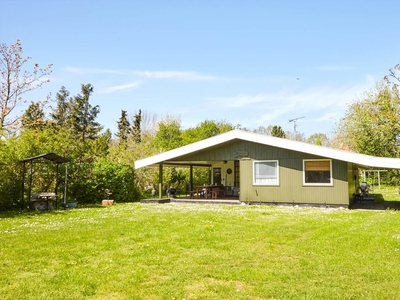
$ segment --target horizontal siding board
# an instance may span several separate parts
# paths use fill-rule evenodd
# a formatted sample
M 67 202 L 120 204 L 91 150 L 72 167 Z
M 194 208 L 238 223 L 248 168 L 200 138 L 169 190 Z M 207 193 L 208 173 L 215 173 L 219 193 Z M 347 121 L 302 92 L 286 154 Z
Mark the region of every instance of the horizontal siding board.
M 279 159 L 279 186 L 263 186 L 253 185 L 253 177 L 252 160 L 241 160 L 241 201 L 252 202 L 285 203 L 325 204 L 332 204 L 349 205 L 348 187 L 347 178 L 347 162 L 333 161 L 332 164 L 333 186 L 303 186 L 303 159 L 302 157 L 287 159 Z
M 303 186 L 303 159 L 321 159 L 322 157 L 260 144 L 239 140 L 234 140 L 194 153 L 176 158 L 176 160 L 201 161 L 210 161 L 235 160 L 239 159 L 237 153 L 241 155 L 246 154 L 240 161 L 240 200 L 248 202 L 291 203 L 320 204 L 332 204 L 349 205 L 349 198 L 348 169 L 350 164 L 346 162 L 336 160 L 332 160 L 332 166 L 333 186 Z M 279 186 L 261 186 L 253 185 L 253 160 L 279 160 Z

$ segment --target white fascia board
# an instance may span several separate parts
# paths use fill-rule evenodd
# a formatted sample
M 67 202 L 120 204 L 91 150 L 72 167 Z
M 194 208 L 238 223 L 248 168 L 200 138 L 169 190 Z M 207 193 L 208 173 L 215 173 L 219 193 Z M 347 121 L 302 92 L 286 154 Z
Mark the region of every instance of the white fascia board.
M 322 146 L 280 138 L 259 134 L 238 130 L 232 130 L 232 131 L 197 142 L 169 151 L 140 160 L 135 162 L 135 168 L 139 168 L 163 162 L 184 155 L 205 149 L 222 143 L 236 139 L 252 142 L 275 147 L 290 150 L 338 160 L 353 163 L 370 167 L 400 169 L 400 159 L 396 158 L 390 158 L 376 157 Z
M 226 133 L 203 140 L 187 145 L 159 154 L 139 160 L 135 161 L 134 164 L 136 169 L 147 166 L 163 162 L 178 157 L 208 148 L 225 142 L 234 139 L 235 132 L 236 130 Z

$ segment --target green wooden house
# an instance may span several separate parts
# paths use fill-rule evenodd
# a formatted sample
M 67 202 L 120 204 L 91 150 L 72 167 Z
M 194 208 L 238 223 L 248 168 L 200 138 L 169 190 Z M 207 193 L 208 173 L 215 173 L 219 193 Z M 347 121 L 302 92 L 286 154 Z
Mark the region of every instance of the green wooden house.
M 164 167 L 173 166 L 188 166 L 192 172 L 194 166 L 209 166 L 211 173 L 209 184 L 223 185 L 234 191 L 233 195 L 237 195 L 240 201 L 248 203 L 281 203 L 342 206 L 350 206 L 354 200 L 354 196 L 358 191 L 360 181 L 359 174 L 360 169 L 377 169 L 381 168 L 400 169 L 400 159 L 376 157 L 300 142 L 237 130 L 229 132 L 188 145 L 166 152 L 136 161 L 135 168 L 158 166 L 160 174 L 159 191 L 159 198 L 162 194 L 162 173 Z

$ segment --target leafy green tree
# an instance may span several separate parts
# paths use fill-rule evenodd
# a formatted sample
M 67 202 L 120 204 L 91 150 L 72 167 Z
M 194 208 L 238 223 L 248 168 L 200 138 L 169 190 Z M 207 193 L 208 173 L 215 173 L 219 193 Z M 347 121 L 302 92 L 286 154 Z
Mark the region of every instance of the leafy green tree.
M 127 148 L 127 144 L 128 138 L 131 132 L 129 120 L 128 122 L 127 117 L 127 111 L 123 110 L 121 112 L 121 116 L 117 124 L 118 128 L 118 131 L 116 135 L 119 139 L 119 145 L 123 147 L 125 149 Z
M 205 120 L 199 124 L 195 127 L 190 128 L 183 131 L 182 135 L 183 139 L 183 143 L 184 145 L 188 144 L 218 135 L 225 132 L 232 130 L 233 126 L 231 124 L 224 121 L 218 122 L 213 121 L 209 120 Z
M 180 119 L 175 118 L 171 116 L 167 115 L 158 125 L 158 130 L 155 136 L 154 140 L 154 144 L 161 152 L 171 150 L 178 147 L 182 146 L 182 136 L 181 123 Z
M 39 130 L 44 128 L 48 123 L 45 119 L 45 114 L 42 107 L 43 103 L 41 102 L 31 102 L 31 103 L 27 109 L 22 116 L 21 120 L 22 128 L 29 128 Z
M 329 147 L 330 145 L 330 141 L 328 137 L 323 133 L 316 133 L 312 135 L 307 139 L 307 142 L 313 144 L 322 146 L 326 146 Z
M 47 77 L 51 72 L 52 63 L 44 67 L 40 67 L 38 63 L 35 62 L 31 71 L 25 68 L 31 57 L 22 57 L 23 51 L 20 40 L 16 40 L 16 43 L 9 46 L 5 44 L 0 44 L 0 73 L 1 77 L 0 98 L 0 131 L 6 129 L 11 129 L 17 126 L 20 116 L 10 117 L 11 114 L 16 107 L 25 101 L 23 97 L 25 93 L 40 88 L 46 83 L 50 81 Z
M 352 103 L 349 107 L 345 115 L 341 120 L 336 129 L 336 135 L 341 137 L 339 147 L 349 149 L 361 153 L 385 157 L 399 157 L 400 151 L 399 145 L 400 139 L 400 100 L 393 91 L 386 85 L 379 83 L 375 89 L 365 94 L 363 98 Z
M 282 138 L 286 138 L 286 134 L 285 133 L 281 127 L 282 126 L 279 126 L 275 125 L 274 127 L 273 125 L 271 132 L 271 136 Z

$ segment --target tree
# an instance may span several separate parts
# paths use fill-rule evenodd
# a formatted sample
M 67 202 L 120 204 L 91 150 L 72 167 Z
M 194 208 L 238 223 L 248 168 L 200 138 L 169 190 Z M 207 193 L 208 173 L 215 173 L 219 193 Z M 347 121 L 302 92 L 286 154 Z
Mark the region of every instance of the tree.
M 68 117 L 71 111 L 73 104 L 73 98 L 69 96 L 70 94 L 68 90 L 63 86 L 62 86 L 60 90 L 56 95 L 57 103 L 56 107 L 50 115 L 51 119 L 53 120 L 54 124 L 58 125 L 61 127 L 65 127 L 67 122 Z
M 123 110 L 121 110 L 121 116 L 117 124 L 118 126 L 118 131 L 116 135 L 119 139 L 119 145 L 126 149 L 127 145 L 127 141 L 130 133 L 131 133 L 130 124 L 128 120 L 127 119 L 127 111 Z
M 141 111 L 140 108 L 138 114 L 135 114 L 133 123 L 132 130 L 133 139 L 135 143 L 140 143 L 141 141 L 141 122 L 142 118 L 141 113 Z
M 292 131 L 286 131 L 285 134 L 287 139 L 296 141 L 305 142 L 306 142 L 306 137 L 305 139 L 304 133 Z
M 285 133 L 281 127 L 282 126 L 275 126 L 277 125 L 273 126 L 271 132 L 271 136 L 282 138 L 286 138 L 286 134 Z
M 81 84 L 81 93 L 74 97 L 74 99 L 69 116 L 68 120 L 69 126 L 72 130 L 73 135 L 84 143 L 88 140 L 93 140 L 97 138 L 99 134 L 103 127 L 96 121 L 97 116 L 100 112 L 100 109 L 98 105 L 92 107 L 88 100 L 93 92 L 93 88 L 91 84 Z
M 326 146 L 328 147 L 330 146 L 330 142 L 328 137 L 323 133 L 316 133 L 312 135 L 307 139 L 307 142 L 313 144 L 322 146 Z
M 0 44 L 0 70 L 1 78 L 0 101 L 0 130 L 5 129 L 10 129 L 14 126 L 16 126 L 20 117 L 12 117 L 10 116 L 14 109 L 20 104 L 25 102 L 23 95 L 28 92 L 42 87 L 46 83 L 50 81 L 46 76 L 50 75 L 52 64 L 50 64 L 45 67 L 40 67 L 38 63 L 34 62 L 32 71 L 29 71 L 23 67 L 32 58 L 28 56 L 24 58 L 22 56 L 23 51 L 21 43 L 18 39 L 16 43 L 9 46 L 5 44 Z
M 400 157 L 400 98 L 396 95 L 395 91 L 384 84 L 380 82 L 375 89 L 365 94 L 362 99 L 354 102 L 350 105 L 345 115 L 340 121 L 336 129 L 336 135 L 341 137 L 339 147 L 346 148 L 357 152 L 376 156 L 389 157 Z
M 273 126 L 271 125 L 267 126 L 269 127 L 259 126 L 258 128 L 253 130 L 254 133 L 262 134 L 267 135 L 271 135 L 269 136 L 273 135 L 271 134 Z
M 388 85 L 392 87 L 392 89 L 394 92 L 395 96 L 400 97 L 399 89 L 398 89 L 400 82 L 400 64 L 397 64 L 396 66 L 390 69 L 389 70 L 389 75 L 385 76 L 384 79 L 387 83 Z
M 27 129 L 27 128 L 39 130 L 45 127 L 47 123 L 45 119 L 45 114 L 43 110 L 43 103 L 41 102 L 31 102 L 31 103 L 25 112 L 22 116 L 21 120 L 22 126 L 23 128 Z
M 233 127 L 229 122 L 223 121 L 218 122 L 214 121 L 207 120 L 202 122 L 195 127 L 187 129 L 183 132 L 183 145 L 189 144 L 198 141 L 215 136 L 233 129 Z
M 178 147 L 182 146 L 182 139 L 181 120 L 178 118 L 168 115 L 158 123 L 158 128 L 154 140 L 154 144 L 157 149 L 161 152 L 171 150 Z

